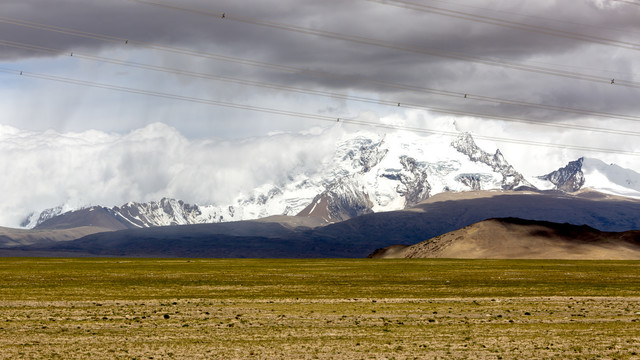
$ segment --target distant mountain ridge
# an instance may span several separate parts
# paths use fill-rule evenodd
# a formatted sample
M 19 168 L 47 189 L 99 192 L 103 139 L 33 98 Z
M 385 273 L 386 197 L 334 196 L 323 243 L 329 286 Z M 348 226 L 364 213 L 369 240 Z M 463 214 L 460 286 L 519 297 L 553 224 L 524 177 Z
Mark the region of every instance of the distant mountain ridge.
M 582 191 L 572 195 L 556 191 L 499 191 L 450 192 L 438 194 L 406 210 L 366 214 L 340 222 L 319 226 L 318 218 L 304 217 L 280 217 L 249 221 L 127 229 L 91 234 L 76 240 L 40 243 L 27 246 L 8 245 L 0 252 L 8 256 L 35 256 L 39 254 L 55 254 L 59 256 L 193 257 L 252 257 L 256 258 L 275 257 L 283 258 L 366 257 L 376 249 L 395 244 L 414 244 L 490 218 L 505 217 L 516 217 L 539 221 L 585 225 L 602 231 L 615 232 L 640 229 L 640 201 L 588 191 Z M 543 251 L 532 244 L 531 251 Z
M 329 223 L 340 221 L 375 212 L 400 210 L 412 206 L 441 192 L 458 191 L 537 189 L 553 189 L 566 192 L 574 192 L 586 187 L 594 187 L 608 193 L 640 197 L 640 174 L 631 170 L 605 164 L 597 159 L 581 158 L 549 174 L 528 180 L 510 164 L 499 149 L 492 154 L 481 149 L 469 133 L 462 133 L 452 140 L 443 136 L 420 137 L 409 133 L 380 135 L 367 133 L 359 133 L 347 137 L 340 142 L 332 158 L 319 169 L 297 169 L 286 176 L 287 181 L 279 184 L 265 184 L 238 198 L 230 205 L 203 205 L 189 204 L 180 200 L 165 198 L 160 200 L 140 203 L 134 202 L 112 207 L 92 207 L 103 209 L 102 215 L 112 217 L 127 228 L 213 223 L 254 219 L 275 215 L 294 215 L 318 217 Z M 68 212 L 61 206 L 30 215 L 23 223 L 23 227 L 42 229 L 51 227 L 54 219 Z M 76 218 L 84 216 L 86 208 L 75 211 Z

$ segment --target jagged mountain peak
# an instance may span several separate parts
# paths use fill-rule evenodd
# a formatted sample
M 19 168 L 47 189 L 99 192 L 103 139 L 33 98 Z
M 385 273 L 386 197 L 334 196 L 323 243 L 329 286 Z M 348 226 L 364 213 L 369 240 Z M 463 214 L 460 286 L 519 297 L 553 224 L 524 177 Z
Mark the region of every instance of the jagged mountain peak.
M 342 219 L 351 213 L 348 207 L 357 204 L 358 214 L 381 211 L 398 210 L 418 203 L 435 194 L 445 191 L 454 191 L 500 189 L 510 190 L 522 186 L 532 187 L 505 159 L 499 150 L 494 154 L 487 153 L 477 145 L 470 133 L 463 133 L 453 139 L 442 137 L 423 138 L 410 133 L 395 133 L 374 141 L 364 141 L 361 137 L 352 142 L 349 160 L 358 159 L 357 171 L 338 177 L 306 208 L 299 214 L 307 216 L 318 212 L 327 221 Z M 362 206 L 370 204 L 369 210 Z M 345 187 L 346 182 L 352 184 Z
M 197 205 L 192 205 L 184 203 L 183 201 L 165 197 L 158 201 L 152 201 L 145 203 L 140 203 L 130 202 L 120 207 L 116 206 L 113 209 L 117 217 L 124 219 L 136 227 L 145 227 L 165 225 L 181 225 L 194 223 L 196 218 L 203 214 Z
M 373 205 L 367 192 L 364 187 L 361 187 L 357 180 L 345 178 L 332 184 L 322 193 L 315 197 L 309 205 L 297 215 L 302 216 L 318 217 L 328 222 L 333 222 L 346 220 L 355 217 L 373 212 L 372 209 Z
M 540 177 L 538 179 L 549 181 L 555 186 L 554 189 L 569 192 L 575 192 L 582 188 L 585 182 L 585 178 L 582 169 L 584 158 L 582 157 L 578 159 L 570 162 L 565 166 Z
M 504 156 L 500 150 L 498 148 L 493 156 L 494 160 L 499 167 L 501 167 L 510 166 L 506 160 L 505 160 Z
M 472 159 L 477 161 L 486 153 L 477 146 L 471 134 L 467 132 L 463 132 L 451 142 L 451 146 L 460 152 L 467 155 Z
M 568 192 L 574 192 L 584 188 L 596 189 L 604 193 L 634 198 L 640 198 L 640 173 L 634 171 L 630 169 L 623 168 L 615 164 L 608 164 L 598 159 L 586 157 L 581 157 L 576 160 L 571 161 L 566 165 L 545 175 L 536 178 L 543 181 L 538 187 L 552 187 L 553 189 Z
M 533 185 L 526 180 L 522 174 L 518 172 L 508 163 L 499 149 L 492 155 L 478 147 L 470 133 L 462 133 L 457 138 L 452 141 L 451 145 L 459 152 L 468 156 L 470 160 L 490 166 L 494 172 L 502 175 L 502 182 L 500 188 L 503 190 L 512 190 L 521 187 L 533 187 Z

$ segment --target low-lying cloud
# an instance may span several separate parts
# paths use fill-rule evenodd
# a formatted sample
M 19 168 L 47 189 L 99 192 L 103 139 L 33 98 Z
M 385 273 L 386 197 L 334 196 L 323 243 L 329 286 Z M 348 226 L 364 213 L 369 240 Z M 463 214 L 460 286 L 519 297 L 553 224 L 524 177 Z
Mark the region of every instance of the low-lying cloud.
M 315 134 L 281 134 L 251 139 L 234 141 L 210 139 L 206 140 L 189 140 L 172 127 L 159 123 L 155 123 L 124 135 L 90 131 L 80 133 L 28 132 L 5 126 L 0 127 L 0 193 L 4 194 L 0 212 L 0 225 L 17 226 L 32 211 L 63 205 L 73 208 L 88 205 L 120 205 L 129 201 L 148 201 L 171 197 L 202 204 L 229 203 L 241 192 L 250 190 L 265 183 L 282 184 L 293 169 L 305 168 L 310 169 L 318 168 L 324 159 L 331 155 L 340 132 L 339 128 L 325 130 Z

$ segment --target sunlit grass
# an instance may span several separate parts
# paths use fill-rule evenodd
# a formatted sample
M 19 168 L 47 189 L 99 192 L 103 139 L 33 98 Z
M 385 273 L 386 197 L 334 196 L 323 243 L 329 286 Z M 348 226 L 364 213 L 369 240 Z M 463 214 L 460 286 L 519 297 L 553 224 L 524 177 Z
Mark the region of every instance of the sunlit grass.
M 639 262 L 573 261 L 446 260 L 267 260 L 129 259 L 1 259 L 0 266 L 0 357 L 5 358 L 336 358 L 599 358 L 637 358 L 640 350 L 640 271 Z

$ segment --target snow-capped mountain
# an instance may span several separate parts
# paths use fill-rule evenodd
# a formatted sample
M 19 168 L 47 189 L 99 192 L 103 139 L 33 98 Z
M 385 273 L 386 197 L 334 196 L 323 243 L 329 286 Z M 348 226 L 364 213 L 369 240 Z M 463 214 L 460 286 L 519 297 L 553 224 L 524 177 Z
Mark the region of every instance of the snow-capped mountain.
M 452 142 L 452 146 L 460 152 L 467 155 L 471 161 L 482 163 L 490 166 L 494 173 L 499 173 L 502 177 L 502 181 L 500 189 L 505 190 L 512 190 L 518 187 L 525 186 L 531 187 L 532 185 L 506 161 L 499 149 L 492 155 L 484 151 L 477 146 L 470 133 L 463 133 L 457 139 Z M 481 180 L 475 176 L 480 174 L 465 174 L 461 181 L 468 182 L 474 190 L 482 190 Z
M 577 160 L 569 162 L 566 166 L 545 175 L 537 177 L 541 180 L 547 181 L 554 185 L 554 189 L 569 192 L 573 192 L 581 189 L 585 182 L 584 174 L 582 171 L 583 162 L 584 158 L 580 158 Z
M 234 201 L 228 204 L 192 205 L 179 200 L 171 199 L 139 203 L 131 202 L 124 205 L 103 209 L 129 227 L 141 227 L 222 222 L 254 219 L 275 215 L 296 215 L 321 217 L 328 222 L 338 221 L 373 212 L 400 210 L 445 191 L 537 189 L 555 189 L 571 192 L 587 187 L 628 196 L 640 196 L 640 174 L 614 165 L 607 165 L 596 159 L 581 158 L 560 169 L 529 181 L 509 164 L 499 149 L 493 154 L 480 149 L 470 134 L 462 133 L 456 138 L 432 135 L 427 137 L 408 132 L 396 132 L 383 135 L 366 132 L 346 134 L 339 142 L 333 155 L 325 159 L 320 166 L 312 168 L 303 164 L 287 173 L 280 182 L 264 184 L 236 197 Z M 31 215 L 22 225 L 31 228 L 63 213 L 63 206 Z
M 464 133 L 452 141 L 445 137 L 429 137 L 430 141 L 404 134 L 390 134 L 374 141 L 370 139 L 358 138 L 349 143 L 349 151 L 343 152 L 340 161 L 346 169 L 350 164 L 352 170 L 318 195 L 300 214 L 307 216 L 319 216 L 328 221 L 342 220 L 371 212 L 398 210 L 418 203 L 439 192 L 497 189 L 511 190 L 523 186 L 533 186 L 505 160 L 499 150 L 493 156 L 478 147 L 470 134 Z M 353 143 L 360 143 L 360 148 L 353 147 Z
M 537 183 L 538 187 L 551 187 L 555 189 L 570 192 L 576 191 L 583 188 L 592 188 L 605 193 L 627 197 L 640 198 L 640 174 L 632 170 L 623 168 L 614 164 L 607 164 L 598 159 L 582 157 L 574 161 L 569 162 L 566 166 L 538 178 L 543 183 Z
M 114 215 L 135 227 L 144 227 L 168 225 L 182 225 L 200 223 L 210 223 L 223 221 L 224 215 L 213 212 L 204 211 L 197 205 L 193 205 L 187 204 L 180 200 L 164 198 L 157 202 L 153 201 L 145 203 L 140 203 L 130 202 L 121 206 L 112 208 Z
M 44 210 L 40 212 L 33 212 L 28 215 L 22 222 L 20 226 L 24 228 L 33 228 L 38 225 L 50 219 L 70 211 L 77 210 L 70 208 L 66 208 L 66 210 L 64 206 L 57 206 L 57 207 Z

